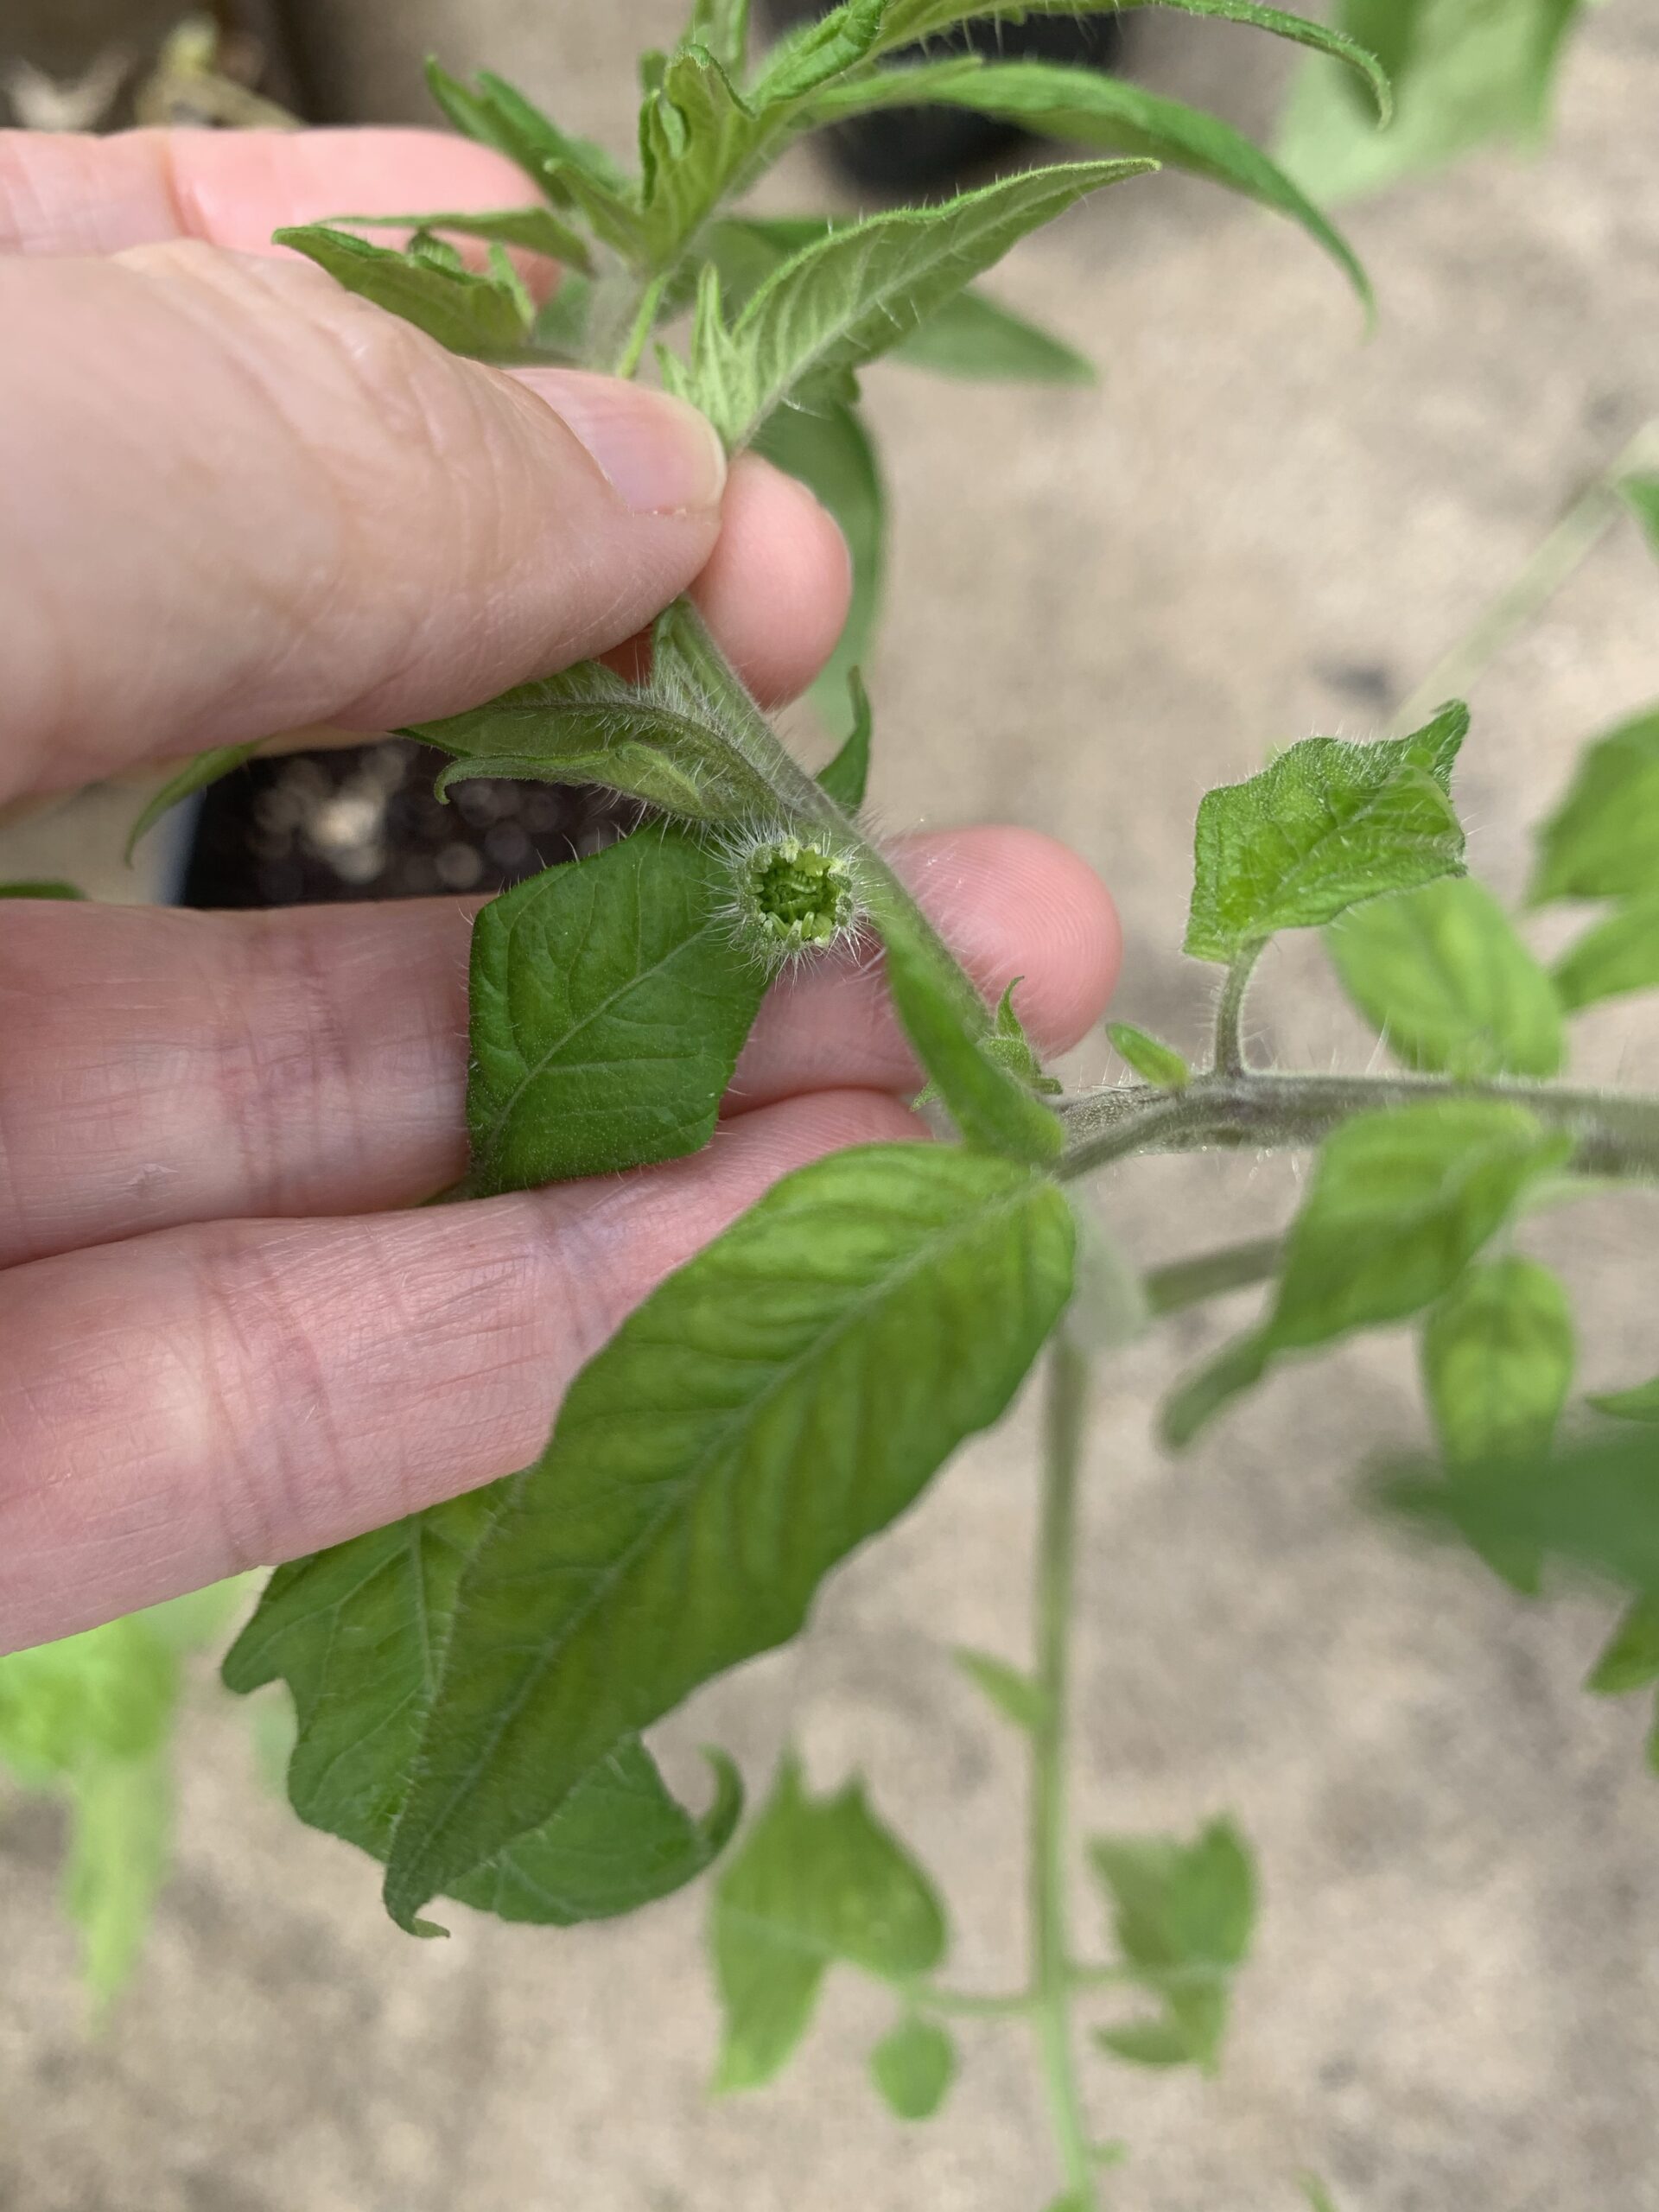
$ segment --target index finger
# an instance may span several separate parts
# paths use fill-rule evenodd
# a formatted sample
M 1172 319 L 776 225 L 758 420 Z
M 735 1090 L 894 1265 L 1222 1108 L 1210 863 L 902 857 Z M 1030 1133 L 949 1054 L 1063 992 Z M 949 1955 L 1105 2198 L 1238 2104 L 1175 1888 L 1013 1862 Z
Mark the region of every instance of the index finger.
M 182 238 L 235 250 L 272 252 L 271 232 L 347 213 L 393 214 L 427 208 L 469 212 L 527 204 L 536 194 L 524 174 L 503 156 L 453 135 L 413 128 L 227 131 L 151 129 L 95 138 L 81 135 L 0 130 L 0 252 L 45 255 L 102 254 Z

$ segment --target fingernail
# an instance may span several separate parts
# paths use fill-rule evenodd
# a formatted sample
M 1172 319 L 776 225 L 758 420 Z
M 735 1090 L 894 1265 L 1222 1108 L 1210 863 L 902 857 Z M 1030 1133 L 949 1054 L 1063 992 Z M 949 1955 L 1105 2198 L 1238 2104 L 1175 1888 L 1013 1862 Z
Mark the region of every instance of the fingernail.
M 719 505 L 727 480 L 727 459 L 718 435 L 704 416 L 677 397 L 620 379 L 594 373 L 535 367 L 515 371 L 518 379 L 546 402 L 588 450 L 620 497 L 635 512 L 667 512 L 706 510 Z

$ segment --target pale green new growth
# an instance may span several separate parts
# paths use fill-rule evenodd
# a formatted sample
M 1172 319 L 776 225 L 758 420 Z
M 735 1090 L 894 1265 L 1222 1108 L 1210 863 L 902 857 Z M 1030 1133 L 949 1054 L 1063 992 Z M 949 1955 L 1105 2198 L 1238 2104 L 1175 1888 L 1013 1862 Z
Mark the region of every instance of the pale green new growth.
M 934 209 L 878 215 L 808 245 L 766 280 L 728 326 L 715 273 L 704 273 L 689 362 L 664 352 L 662 368 L 669 388 L 702 409 L 734 449 L 750 442 L 775 410 L 785 404 L 810 409 L 847 401 L 855 394 L 855 372 L 887 351 L 1024 236 L 1093 191 L 1147 172 L 1154 163 L 1119 162 L 1073 164 L 1019 174 Z
M 1195 846 L 1195 887 L 1185 948 L 1196 957 L 1228 963 L 1282 929 L 1321 926 L 1362 901 L 1463 871 L 1464 836 L 1449 798 L 1451 772 L 1468 728 L 1467 709 L 1453 703 L 1412 736 L 1360 745 L 1316 736 L 1292 747 L 1258 777 L 1207 794 L 1199 809 Z

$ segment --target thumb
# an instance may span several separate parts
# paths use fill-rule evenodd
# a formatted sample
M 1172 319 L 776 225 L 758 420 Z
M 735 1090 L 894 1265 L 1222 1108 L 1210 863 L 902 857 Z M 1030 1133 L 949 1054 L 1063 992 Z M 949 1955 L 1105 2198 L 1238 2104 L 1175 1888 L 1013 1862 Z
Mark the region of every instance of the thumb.
M 131 764 L 325 721 L 370 730 L 437 716 L 622 642 L 692 582 L 715 549 L 727 467 L 716 435 L 701 415 L 666 396 L 607 378 L 540 367 L 506 373 L 462 359 L 301 264 L 175 243 L 100 259 L 0 259 L 0 328 L 21 340 L 0 350 L 0 798 L 79 783 Z

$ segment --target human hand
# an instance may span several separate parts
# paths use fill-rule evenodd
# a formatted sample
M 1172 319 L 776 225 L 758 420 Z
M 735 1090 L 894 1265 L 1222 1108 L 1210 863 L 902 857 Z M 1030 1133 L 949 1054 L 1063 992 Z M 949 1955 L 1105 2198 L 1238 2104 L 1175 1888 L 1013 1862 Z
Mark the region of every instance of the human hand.
M 703 1154 L 647 1171 L 454 1208 L 397 1213 L 462 1172 L 468 906 L 441 901 L 229 916 L 21 902 L 0 908 L 0 1649 L 58 1636 L 233 1572 L 330 1544 L 524 1465 L 540 1449 L 563 1388 L 632 1306 L 780 1174 L 836 1146 L 922 1133 L 903 1103 L 918 1080 L 876 978 L 844 963 L 811 967 L 775 989 L 741 1064 L 719 1136 Z M 71 140 L 0 134 L 0 799 L 318 721 L 369 731 L 451 713 L 527 677 L 623 645 L 687 588 L 759 696 L 781 701 L 811 680 L 846 613 L 845 548 L 810 495 L 752 458 L 729 471 L 702 418 L 644 388 L 557 370 L 502 372 L 459 359 L 293 259 L 257 251 L 276 225 L 422 201 L 483 207 L 522 196 L 516 173 L 479 148 L 412 131 Z M 1071 1043 L 1098 1017 L 1116 965 L 1116 927 L 1104 889 L 1063 849 L 1025 831 L 979 830 L 909 841 L 895 856 L 988 992 L 1023 974 L 1020 1014 L 1045 1047 Z

